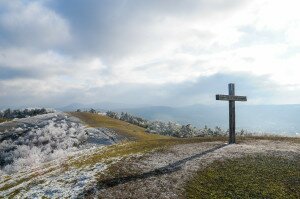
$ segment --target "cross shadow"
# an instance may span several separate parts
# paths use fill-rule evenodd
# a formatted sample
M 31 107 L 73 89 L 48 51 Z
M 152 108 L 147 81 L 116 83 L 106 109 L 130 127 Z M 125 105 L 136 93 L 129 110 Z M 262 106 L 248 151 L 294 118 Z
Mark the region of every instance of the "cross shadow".
M 155 169 L 148 172 L 143 173 L 139 174 L 131 175 L 123 177 L 117 177 L 110 179 L 103 180 L 98 182 L 97 185 L 98 190 L 101 189 L 112 187 L 132 181 L 134 181 L 144 179 L 151 177 L 163 175 L 168 174 L 181 170 L 185 163 L 194 159 L 199 158 L 209 153 L 211 153 L 217 150 L 226 146 L 227 146 L 227 144 L 223 144 L 202 152 L 183 159 L 177 161 L 166 166 Z

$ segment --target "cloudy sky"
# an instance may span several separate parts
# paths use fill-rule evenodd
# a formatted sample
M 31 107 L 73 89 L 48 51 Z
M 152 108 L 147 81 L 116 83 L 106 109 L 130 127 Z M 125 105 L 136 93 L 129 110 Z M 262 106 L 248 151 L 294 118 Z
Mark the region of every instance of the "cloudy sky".
M 236 82 L 236 93 L 249 96 L 249 104 L 285 104 L 300 103 L 300 3 L 295 0 L 136 0 L 71 0 L 0 0 L 0 97 L 1 107 L 34 106 L 49 106 L 58 107 L 74 103 L 116 102 L 130 104 L 164 105 L 177 106 L 196 104 L 215 104 L 214 95 L 218 93 L 227 93 L 227 83 Z

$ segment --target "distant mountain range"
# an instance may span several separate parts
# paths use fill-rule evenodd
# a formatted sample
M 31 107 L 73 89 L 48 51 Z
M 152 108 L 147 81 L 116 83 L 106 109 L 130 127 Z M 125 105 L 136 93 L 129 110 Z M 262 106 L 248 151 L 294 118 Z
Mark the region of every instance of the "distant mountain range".
M 180 107 L 156 106 L 146 106 L 136 107 L 124 104 L 114 104 L 107 103 L 103 104 L 94 104 L 90 105 L 74 104 L 67 107 L 61 108 L 61 110 L 68 111 L 79 109 L 87 109 L 91 107 L 101 111 L 110 110 L 121 112 L 127 112 L 151 120 L 174 121 L 183 124 L 191 124 L 198 127 L 203 127 L 206 125 L 209 127 L 219 126 L 225 129 L 228 128 L 228 106 L 226 103 L 217 106 L 207 105 L 195 105 Z M 237 103 L 236 108 L 236 113 L 237 129 L 244 129 L 259 132 L 268 132 L 300 136 L 300 105 L 245 105 L 241 103 Z

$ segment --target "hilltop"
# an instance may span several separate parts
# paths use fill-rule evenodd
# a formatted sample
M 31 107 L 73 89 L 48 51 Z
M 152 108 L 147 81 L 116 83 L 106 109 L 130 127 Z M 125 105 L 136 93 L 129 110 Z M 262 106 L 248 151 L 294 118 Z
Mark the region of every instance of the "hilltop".
M 59 197 L 83 198 L 96 196 L 103 198 L 193 198 L 203 192 L 202 181 L 207 183 L 220 182 L 207 178 L 203 179 L 199 178 L 199 172 L 214 172 L 215 178 L 221 177 L 227 182 L 232 176 L 221 176 L 218 172 L 220 162 L 226 170 L 227 160 L 234 160 L 236 165 L 244 161 L 252 163 L 252 167 L 241 173 L 254 172 L 250 169 L 268 166 L 278 162 L 281 168 L 290 168 L 291 172 L 287 176 L 281 174 L 286 172 L 275 167 L 273 172 L 277 172 L 277 176 L 281 176 L 285 180 L 289 178 L 290 182 L 286 185 L 275 184 L 279 179 L 269 179 L 273 186 L 282 186 L 278 191 L 266 188 L 266 194 L 278 195 L 284 193 L 296 198 L 299 191 L 292 189 L 298 185 L 296 179 L 300 172 L 300 139 L 279 137 L 238 137 L 238 145 L 226 145 L 227 137 L 220 136 L 214 137 L 178 138 L 147 133 L 144 128 L 122 121 L 98 114 L 70 112 L 71 113 L 55 113 L 7 122 L 1 124 L 1 140 L 34 135 L 42 129 L 49 133 L 64 131 L 64 142 L 55 142 L 60 144 L 72 139 L 72 144 L 77 143 L 76 147 L 66 148 L 68 153 L 64 156 L 43 161 L 34 167 L 8 173 L 1 173 L 0 190 L 0 197 Z M 253 187 L 253 194 L 259 192 L 258 187 Z M 24 131 L 16 130 L 26 124 Z M 260 175 L 269 175 L 268 171 L 260 173 Z M 82 144 L 75 141 L 83 139 Z M 217 195 L 211 187 L 210 192 Z M 11 128 L 8 130 L 3 132 L 3 128 Z M 230 174 L 229 170 L 227 175 L 234 175 L 234 171 Z M 233 194 L 238 194 L 231 190 L 227 190 Z M 207 171 L 208 167 L 216 170 Z M 243 165 L 237 168 L 237 173 L 239 168 L 243 169 Z M 45 146 L 40 143 L 35 146 Z M 244 190 L 241 186 L 238 191 Z M 248 183 L 253 183 L 250 179 Z
M 218 126 L 225 129 L 228 129 L 228 109 L 227 104 L 210 105 L 196 104 L 188 106 L 175 107 L 167 106 L 138 106 L 118 104 L 98 103 L 100 104 L 80 105 L 74 106 L 72 110 L 81 109 L 83 110 L 89 107 L 93 107 L 99 110 L 111 110 L 117 112 L 127 112 L 134 115 L 142 117 L 149 120 L 172 121 L 182 124 L 191 124 L 194 126 L 203 128 L 206 125 L 211 128 Z M 298 115 L 300 108 L 300 104 L 280 105 L 256 105 L 240 104 L 236 107 L 237 123 L 237 129 L 244 129 L 251 131 L 269 133 L 276 133 L 280 135 L 295 136 L 299 136 L 300 122 Z M 67 107 L 62 110 L 68 110 Z

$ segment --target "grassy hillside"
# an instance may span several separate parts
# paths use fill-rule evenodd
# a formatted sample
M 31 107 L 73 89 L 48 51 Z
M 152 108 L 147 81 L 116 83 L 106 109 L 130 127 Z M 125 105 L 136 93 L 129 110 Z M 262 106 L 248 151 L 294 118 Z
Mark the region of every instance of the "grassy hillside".
M 171 139 L 175 139 L 179 142 L 187 142 L 188 139 L 190 142 L 215 141 L 227 141 L 228 137 L 198 137 L 186 139 L 180 138 L 176 138 L 172 137 L 146 133 L 144 128 L 122 121 L 105 116 L 84 112 L 69 112 L 69 114 L 78 118 L 84 122 L 87 125 L 91 127 L 103 127 L 113 129 L 118 133 L 127 137 L 133 140 L 159 140 L 163 139 L 165 141 Z M 300 143 L 300 138 L 290 137 L 285 137 L 273 135 L 266 135 L 264 136 L 237 136 L 237 143 L 241 142 L 253 140 L 253 141 L 260 140 L 285 141 L 288 141 Z
M 83 161 L 81 160 L 73 162 L 72 165 L 81 166 L 87 165 L 94 164 L 100 161 L 110 158 L 119 157 L 123 157 L 132 154 L 142 153 L 146 153 L 155 150 L 161 150 L 170 146 L 178 144 L 197 143 L 203 142 L 218 141 L 225 141 L 228 139 L 224 137 L 213 137 L 191 138 L 176 138 L 172 137 L 146 133 L 144 128 L 119 120 L 115 119 L 109 117 L 96 114 L 89 113 L 83 112 L 70 112 L 69 114 L 76 117 L 80 119 L 87 125 L 93 127 L 103 127 L 113 129 L 118 133 L 127 137 L 132 141 L 121 144 L 114 145 L 110 146 L 104 151 L 101 150 L 101 153 L 97 153 L 90 155 Z
M 0 197 L 8 198 L 15 196 L 23 199 L 26 193 L 35 194 L 35 190 L 41 190 L 40 196 L 48 196 L 49 189 L 58 194 L 56 198 L 62 198 L 58 190 L 62 190 L 64 194 L 70 196 L 74 195 L 74 185 L 83 190 L 81 179 L 89 178 L 84 186 L 88 187 L 89 183 L 93 183 L 95 189 L 100 189 L 103 183 L 113 187 L 107 189 L 107 193 L 114 194 L 122 192 L 122 196 L 128 196 L 135 190 L 139 190 L 144 194 L 143 187 L 155 178 L 163 185 L 163 189 L 158 186 L 156 191 L 158 195 L 165 192 L 165 186 L 173 187 L 175 182 L 180 182 L 186 174 L 196 173 L 198 167 L 202 169 L 195 175 L 185 187 L 190 198 L 194 198 L 201 193 L 203 184 L 212 183 L 217 187 L 222 185 L 222 189 L 230 191 L 231 185 L 225 186 L 226 180 L 235 179 L 231 184 L 238 183 L 241 192 L 250 187 L 255 195 L 261 189 L 259 184 L 253 188 L 253 183 L 260 183 L 251 178 L 247 179 L 247 172 L 243 172 L 244 165 L 250 173 L 260 172 L 258 177 L 263 176 L 274 181 L 270 186 L 266 185 L 266 191 L 272 192 L 274 187 L 278 187 L 282 181 L 277 181 L 283 179 L 283 183 L 295 182 L 295 186 L 299 186 L 297 179 L 292 177 L 299 175 L 299 162 L 289 164 L 280 159 L 264 157 L 236 159 L 231 162 L 226 161 L 220 166 L 220 161 L 214 161 L 210 167 L 213 171 L 204 169 L 200 166 L 211 158 L 219 159 L 232 154 L 243 153 L 243 149 L 256 150 L 255 144 L 261 142 L 258 146 L 263 147 L 268 144 L 263 151 L 278 150 L 282 148 L 280 143 L 286 143 L 287 147 L 296 146 L 300 142 L 300 138 L 287 138 L 276 136 L 252 137 L 238 137 L 237 139 L 240 144 L 227 146 L 218 151 L 211 149 L 215 145 L 222 145 L 227 141 L 228 137 L 211 137 L 177 138 L 146 133 L 145 129 L 125 122 L 96 114 L 73 112 L 69 114 L 78 118 L 89 127 L 103 127 L 112 129 L 130 139 L 121 143 L 108 146 L 83 150 L 58 163 L 52 162 L 44 164 L 37 168 L 20 173 L 3 175 L 0 179 Z M 282 194 L 283 186 L 274 194 Z M 293 173 L 291 177 L 285 172 L 290 169 Z M 262 169 L 271 167 L 274 173 Z M 119 189 L 119 184 L 125 183 L 123 189 Z M 201 178 L 209 172 L 208 178 Z M 205 158 L 200 163 L 198 158 Z M 222 181 L 214 181 L 215 177 Z M 179 189 L 184 190 L 181 183 Z M 115 186 L 115 192 L 110 190 Z M 126 187 L 132 185 L 132 190 Z M 135 184 L 141 183 L 140 188 Z M 203 143 L 193 145 L 189 143 Z M 141 167 L 140 160 L 144 161 Z M 159 182 L 152 185 L 159 185 Z M 260 140 L 270 140 L 265 142 Z M 228 150 L 233 152 L 228 154 Z M 146 163 L 150 165 L 144 167 Z M 213 143 L 207 142 L 220 141 Z M 282 151 L 286 152 L 284 147 Z M 240 192 L 235 194 L 239 196 Z M 181 169 L 186 168 L 191 170 Z
M 296 188 L 299 184 L 295 183 L 285 183 L 299 175 L 299 162 L 283 160 L 279 158 L 267 156 L 254 156 L 222 162 L 215 162 L 208 168 L 197 173 L 190 182 L 186 184 L 187 198 L 250 198 L 254 197 L 258 198 L 262 198 L 270 196 L 279 197 L 284 197 L 291 196 L 291 198 L 295 198 L 299 196 L 299 192 L 295 192 Z M 129 142 L 124 144 L 114 145 L 109 147 L 100 153 L 96 153 L 78 161 L 73 162 L 72 166 L 82 167 L 90 165 L 116 157 L 123 157 L 131 154 L 146 153 L 155 150 L 161 150 L 179 144 L 195 143 L 215 141 L 227 141 L 227 137 L 209 137 L 182 139 L 149 134 L 145 133 L 145 129 L 125 122 L 107 117 L 89 113 L 70 113 L 74 116 L 78 117 L 87 124 L 93 127 L 104 127 L 114 129 L 120 133 L 136 140 L 135 142 Z M 299 143 L 300 139 L 275 136 L 264 136 L 254 137 L 237 137 L 238 143 L 244 143 L 250 141 L 266 140 L 277 141 L 284 141 Z M 110 178 L 116 175 L 118 169 L 113 167 L 109 168 Z M 264 179 L 267 179 L 269 183 L 266 184 Z M 101 177 L 99 176 L 98 181 L 101 182 Z M 288 169 L 291 172 L 287 173 Z
M 230 160 L 223 162 L 217 161 L 215 162 L 205 169 L 198 172 L 195 176 L 188 184 L 186 188 L 187 192 L 187 198 L 257 198 L 300 198 L 300 181 L 299 183 L 300 169 L 300 159 L 298 158 L 291 159 L 279 157 L 274 157 L 262 155 L 257 155 L 255 156 L 247 156 L 242 158 Z
M 146 133 L 144 128 L 135 125 L 119 120 L 115 119 L 105 116 L 84 112 L 70 112 L 69 114 L 78 118 L 84 122 L 86 124 L 91 127 L 103 127 L 113 129 L 118 133 L 132 140 L 143 140 L 162 139 L 170 139 L 170 137 L 153 134 L 150 134 Z

